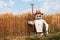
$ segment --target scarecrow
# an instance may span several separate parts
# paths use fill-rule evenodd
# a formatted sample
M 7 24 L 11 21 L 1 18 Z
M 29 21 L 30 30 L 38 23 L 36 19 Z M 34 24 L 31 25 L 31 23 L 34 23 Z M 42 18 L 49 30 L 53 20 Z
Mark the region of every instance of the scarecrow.
M 34 25 L 36 31 L 36 34 L 41 34 L 42 35 L 44 34 L 44 30 L 43 29 L 45 28 L 45 33 L 48 34 L 48 25 L 47 22 L 44 19 L 42 19 L 42 16 L 43 14 L 40 12 L 40 10 L 36 10 L 36 13 L 34 14 L 34 17 L 35 18 L 34 21 L 28 21 L 28 24 Z M 45 25 L 45 26 L 44 25 Z M 44 27 L 43 27 L 44 26 Z

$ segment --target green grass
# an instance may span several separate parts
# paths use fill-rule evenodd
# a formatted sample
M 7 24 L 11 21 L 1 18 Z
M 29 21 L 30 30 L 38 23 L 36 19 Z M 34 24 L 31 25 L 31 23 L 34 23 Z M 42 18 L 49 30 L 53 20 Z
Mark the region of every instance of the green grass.
M 43 36 L 32 37 L 28 37 L 24 39 L 26 40 L 60 40 L 60 33 L 55 33 L 57 34 L 51 34 Z
M 60 32 L 51 34 L 45 35 L 37 35 L 25 36 L 21 36 L 9 37 L 11 36 L 8 37 L 0 38 L 0 40 L 60 40 Z

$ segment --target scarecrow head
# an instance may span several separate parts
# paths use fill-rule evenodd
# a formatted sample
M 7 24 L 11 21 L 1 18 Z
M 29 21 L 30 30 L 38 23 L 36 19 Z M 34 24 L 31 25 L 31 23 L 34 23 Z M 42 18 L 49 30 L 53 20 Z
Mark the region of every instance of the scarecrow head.
M 36 10 L 35 17 L 35 19 L 41 19 L 43 14 L 42 14 L 40 10 Z

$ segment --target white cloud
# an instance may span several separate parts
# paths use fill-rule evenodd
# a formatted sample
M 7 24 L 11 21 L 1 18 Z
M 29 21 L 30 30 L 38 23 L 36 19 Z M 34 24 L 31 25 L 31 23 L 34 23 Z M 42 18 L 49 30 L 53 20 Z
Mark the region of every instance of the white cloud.
M 31 9 L 27 9 L 22 12 L 22 13 L 31 12 Z
M 14 14 L 14 15 L 18 13 L 19 14 L 21 12 L 16 9 L 10 8 L 5 8 L 3 12 L 1 13 L 10 13 Z
M 32 13 L 32 10 L 33 9 L 29 8 L 25 10 L 21 13 L 27 13 L 28 12 Z M 33 10 L 34 12 L 35 14 L 36 9 Z
M 8 6 L 6 5 L 10 5 L 10 6 L 14 4 L 15 2 L 13 0 L 9 0 L 9 3 L 3 2 L 5 1 L 0 1 L 0 9 L 5 8 Z
M 32 0 L 21 0 L 25 2 L 30 2 Z
M 4 8 L 3 12 L 12 12 L 12 9 L 10 8 Z
M 15 3 L 13 0 L 9 0 L 9 4 L 12 5 Z
M 52 2 L 57 0 L 40 0 L 38 1 L 45 2 Z
M 7 5 L 8 4 L 3 1 L 0 1 L 0 9 L 6 7 Z
M 41 9 L 42 12 L 49 13 L 50 12 L 51 13 L 58 12 L 58 11 L 60 8 L 60 6 L 59 1 L 55 0 L 56 1 L 52 0 L 39 0 L 42 1 L 43 5 L 40 9 Z M 55 10 L 56 10 L 56 11 L 55 12 Z

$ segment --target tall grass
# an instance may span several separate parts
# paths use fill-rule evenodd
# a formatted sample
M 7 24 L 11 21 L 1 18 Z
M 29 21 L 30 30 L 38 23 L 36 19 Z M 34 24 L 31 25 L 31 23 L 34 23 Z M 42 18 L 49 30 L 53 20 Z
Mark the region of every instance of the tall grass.
M 6 36 L 22 36 L 31 35 L 29 34 L 33 31 L 33 27 L 32 26 L 27 24 L 27 21 L 29 21 L 33 20 L 34 17 L 33 16 L 31 13 L 27 13 L 19 15 L 15 15 L 6 13 L 7 14 L 4 14 L 0 15 L 0 37 L 2 38 Z M 60 32 L 60 17 L 59 19 L 60 15 L 60 14 L 48 15 L 44 14 L 46 15 L 43 15 L 43 20 L 44 18 L 45 22 L 46 20 L 49 25 L 49 33 L 53 33 Z

